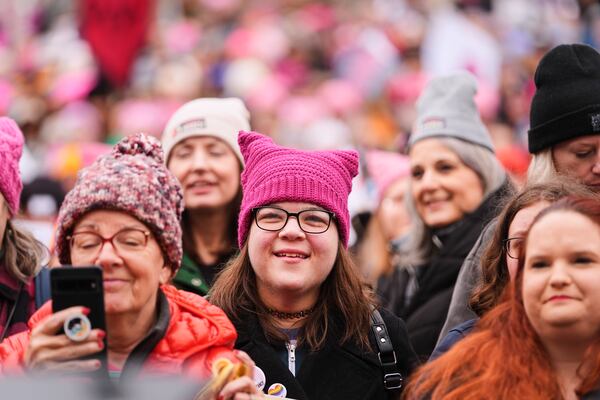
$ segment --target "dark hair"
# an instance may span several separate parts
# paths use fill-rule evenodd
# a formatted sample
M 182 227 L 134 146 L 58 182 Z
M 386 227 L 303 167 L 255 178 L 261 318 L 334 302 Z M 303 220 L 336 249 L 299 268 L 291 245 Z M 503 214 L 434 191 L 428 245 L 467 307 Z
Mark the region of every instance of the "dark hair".
M 506 263 L 506 255 L 504 247 L 504 240 L 508 238 L 509 227 L 517 213 L 521 210 L 542 201 L 553 203 L 569 195 L 576 195 L 582 197 L 594 198 L 599 201 L 600 197 L 583 185 L 566 181 L 558 183 L 535 184 L 524 188 L 517 196 L 509 200 L 497 218 L 497 224 L 492 237 L 484 251 L 481 260 L 482 279 L 480 283 L 474 290 L 469 302 L 470 308 L 480 317 L 497 304 L 505 287 L 510 280 L 508 269 Z
M 307 318 L 298 338 L 300 342 L 305 343 L 314 351 L 322 348 L 331 329 L 332 316 L 339 316 L 341 333 L 340 343 L 352 341 L 365 348 L 369 348 L 370 317 L 374 304 L 372 291 L 365 285 L 347 250 L 340 241 L 338 245 L 338 254 L 331 272 L 322 284 L 314 310 Z M 274 317 L 267 313 L 267 308 L 259 298 L 256 282 L 256 276 L 250 262 L 247 242 L 240 250 L 240 254 L 231 260 L 218 276 L 209 293 L 210 301 L 224 310 L 228 317 L 234 321 L 241 321 L 248 313 L 257 315 L 267 339 L 277 342 L 288 339 L 275 325 Z

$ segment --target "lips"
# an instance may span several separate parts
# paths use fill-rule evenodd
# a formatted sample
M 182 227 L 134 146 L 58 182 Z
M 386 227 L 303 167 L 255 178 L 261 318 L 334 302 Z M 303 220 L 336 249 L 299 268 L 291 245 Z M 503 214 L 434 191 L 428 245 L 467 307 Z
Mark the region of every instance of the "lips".
M 569 300 L 573 299 L 572 297 L 565 295 L 553 295 L 555 296 L 551 296 L 546 302 L 558 301 Z
M 104 290 L 109 290 L 107 291 L 118 289 L 126 284 L 127 282 L 126 280 L 118 279 L 105 279 L 104 278 L 103 283 Z

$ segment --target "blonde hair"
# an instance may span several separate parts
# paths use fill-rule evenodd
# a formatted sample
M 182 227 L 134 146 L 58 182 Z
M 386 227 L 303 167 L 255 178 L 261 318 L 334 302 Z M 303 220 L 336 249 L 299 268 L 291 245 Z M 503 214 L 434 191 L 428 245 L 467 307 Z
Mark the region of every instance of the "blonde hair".
M 534 185 L 555 182 L 559 178 L 559 174 L 554 163 L 552 155 L 552 148 L 547 148 L 537 153 L 533 154 L 530 164 L 527 171 L 527 185 Z

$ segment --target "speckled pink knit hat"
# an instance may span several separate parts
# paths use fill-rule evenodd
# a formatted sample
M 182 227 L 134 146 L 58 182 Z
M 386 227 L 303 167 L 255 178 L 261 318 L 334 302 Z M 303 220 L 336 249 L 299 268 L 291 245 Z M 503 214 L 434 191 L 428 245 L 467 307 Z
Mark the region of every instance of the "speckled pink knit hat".
M 21 157 L 24 140 L 22 133 L 17 124 L 11 119 L 7 117 L 0 117 L 0 166 L 0 191 L 7 203 L 11 215 L 18 213 L 20 196 L 23 186 L 19 170 L 19 161 Z
M 245 243 L 252 220 L 252 209 L 277 202 L 292 201 L 312 203 L 334 213 L 340 237 L 347 248 L 349 233 L 349 223 L 348 198 L 352 184 L 352 178 L 358 174 L 358 153 L 354 151 L 304 151 L 278 146 L 268 137 L 257 133 L 241 131 L 237 137 L 246 166 L 242 174 L 243 197 L 238 224 L 238 240 L 240 247 Z
M 182 235 L 180 222 L 183 205 L 182 189 L 178 181 L 164 165 L 162 148 L 158 139 L 139 133 L 122 139 L 113 149 L 111 153 L 99 158 L 90 166 L 79 173 L 75 186 L 66 196 L 59 213 L 56 246 L 60 262 L 66 264 L 70 262 L 68 242 L 67 238 L 80 218 L 90 211 L 99 209 L 121 211 L 131 215 L 147 225 L 151 229 L 165 256 L 168 264 L 174 271 L 179 268 L 182 256 Z

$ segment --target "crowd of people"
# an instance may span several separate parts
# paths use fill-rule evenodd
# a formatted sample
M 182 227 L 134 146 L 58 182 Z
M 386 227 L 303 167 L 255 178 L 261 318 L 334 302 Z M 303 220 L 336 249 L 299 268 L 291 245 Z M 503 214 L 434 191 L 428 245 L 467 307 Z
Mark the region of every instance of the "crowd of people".
M 475 1 L 271 2 L 211 1 L 83 0 L 75 11 L 67 2 L 52 6 L 34 1 L 8 7 L 6 14 L 32 22 L 19 28 L 5 20 L 0 28 L 7 60 L 0 75 L 0 143 L 0 386 L 7 377 L 48 375 L 80 383 L 82 378 L 117 386 L 141 377 L 172 376 L 203 384 L 198 398 L 252 400 L 268 397 L 298 399 L 600 399 L 600 287 L 600 53 L 595 49 L 600 8 L 593 2 L 544 3 Z M 92 266 L 101 270 L 105 325 L 84 327 L 79 338 L 69 332 L 70 321 L 96 321 L 85 303 L 58 310 L 46 288 L 53 270 Z M 499 18 L 517 10 L 554 15 L 554 23 L 521 24 Z M 107 52 L 107 42 L 126 23 L 130 35 Z M 72 56 L 72 64 L 57 55 L 58 48 Z M 459 32 L 465 46 L 449 46 Z

